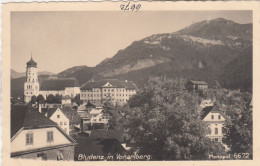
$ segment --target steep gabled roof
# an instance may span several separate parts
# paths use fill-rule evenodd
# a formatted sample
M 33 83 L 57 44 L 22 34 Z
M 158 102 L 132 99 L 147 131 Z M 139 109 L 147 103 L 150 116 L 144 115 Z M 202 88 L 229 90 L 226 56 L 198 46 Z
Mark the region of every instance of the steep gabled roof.
M 11 138 L 22 128 L 35 128 L 52 126 L 56 126 L 57 124 L 51 120 L 47 118 L 42 114 L 38 112 L 38 110 L 28 106 L 12 105 L 11 106 Z
M 92 90 L 92 89 L 94 86 L 96 82 L 90 81 L 85 83 L 81 86 L 81 88 L 79 89 L 84 90 Z
M 123 86 L 128 90 L 136 90 L 137 88 L 137 86 L 131 81 L 122 81 Z
M 68 106 L 65 106 L 61 108 L 61 110 L 64 114 L 70 121 L 70 123 L 75 124 L 77 124 L 79 121 L 80 116 L 79 115 L 77 111 L 77 110 L 74 109 Z
M 48 118 L 49 118 L 55 113 L 58 108 L 42 108 L 41 110 L 42 114 Z
M 218 110 L 220 109 L 216 106 L 209 106 L 205 107 L 202 111 L 202 113 L 201 118 L 204 119 L 210 112 L 213 113 L 217 113 L 221 114 L 225 119 L 226 117 L 226 115 L 221 111 Z
M 11 139 L 14 139 L 17 134 L 20 130 L 25 129 L 48 128 L 46 127 L 55 127 L 72 143 L 76 143 L 76 141 L 69 135 L 63 130 L 53 121 L 43 115 L 42 113 L 38 112 L 38 109 L 33 108 L 27 105 L 11 105 Z
M 80 87 L 78 81 L 77 82 L 76 78 L 72 77 L 70 78 L 51 78 L 43 79 L 40 85 L 40 90 L 45 91 L 55 90 L 56 91 L 61 90 L 65 90 L 66 87 Z

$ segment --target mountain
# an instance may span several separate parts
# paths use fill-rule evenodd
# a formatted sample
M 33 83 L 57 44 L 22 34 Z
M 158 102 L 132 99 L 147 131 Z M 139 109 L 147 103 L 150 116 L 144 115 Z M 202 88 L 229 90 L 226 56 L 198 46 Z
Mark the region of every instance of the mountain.
M 65 75 L 66 71 L 62 72 L 62 77 L 75 76 L 81 84 L 88 80 L 95 78 L 116 78 L 133 80 L 138 86 L 143 86 L 150 76 L 158 76 L 162 75 L 170 77 L 183 77 L 187 79 L 202 80 L 209 82 L 216 80 L 224 87 L 232 89 L 240 89 L 250 91 L 252 87 L 252 24 L 239 24 L 233 21 L 228 20 L 221 18 L 195 23 L 179 31 L 173 33 L 157 34 L 150 36 L 139 41 L 135 41 L 124 50 L 119 50 L 116 55 L 103 61 L 95 67 L 83 67 L 71 74 Z
M 25 77 L 26 73 L 24 72 L 18 72 L 12 69 L 11 70 L 11 78 L 14 79 L 18 78 Z M 37 73 L 39 74 L 37 75 L 54 75 L 54 73 L 46 71 L 42 71 Z
M 252 24 L 239 24 L 235 22 L 221 18 L 218 19 L 208 20 L 195 23 L 176 32 L 160 34 L 155 34 L 138 41 L 134 41 L 133 43 L 123 50 L 119 50 L 112 58 L 107 58 L 95 67 L 81 66 L 74 67 L 57 74 L 58 77 L 76 77 L 81 85 L 82 84 L 92 79 L 97 80 L 103 78 L 115 78 L 132 80 L 140 87 L 144 86 L 150 76 L 165 76 L 173 78 L 179 77 L 196 80 L 203 80 L 207 82 L 211 82 L 217 80 L 222 87 L 233 89 L 241 89 L 247 91 L 252 91 Z
M 24 83 L 26 78 L 25 77 L 25 72 L 21 73 L 14 71 L 16 70 L 11 69 L 11 96 L 13 97 L 18 96 L 22 96 L 24 92 Z M 43 78 L 46 78 L 50 76 L 50 75 L 54 75 L 53 73 L 45 71 L 41 71 L 43 72 L 38 72 L 38 78 L 40 82 Z

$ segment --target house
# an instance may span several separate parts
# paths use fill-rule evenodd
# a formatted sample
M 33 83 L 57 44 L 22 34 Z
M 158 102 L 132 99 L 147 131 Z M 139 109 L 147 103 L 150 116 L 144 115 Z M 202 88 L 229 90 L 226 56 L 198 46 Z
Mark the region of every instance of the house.
M 68 95 L 64 96 L 63 95 L 61 101 L 62 105 L 71 105 L 71 97 Z
M 69 123 L 70 125 L 69 119 L 64 113 L 61 108 L 45 108 L 44 110 L 44 108 L 40 110 L 42 114 L 56 123 L 68 134 L 69 134 L 70 128 Z
M 196 91 L 202 91 L 208 88 L 208 84 L 206 82 L 202 81 L 195 81 L 191 80 L 187 82 L 185 86 L 187 90 L 191 91 L 195 90 Z
M 209 129 L 209 133 L 208 131 L 207 137 L 212 138 L 210 139 L 218 142 L 222 142 L 223 134 L 224 134 L 224 130 L 223 130 L 226 118 L 226 115 L 222 112 L 218 110 L 220 109 L 216 106 L 206 106 L 202 111 L 202 115 L 201 117 L 203 121 L 207 122 Z
M 76 126 L 79 126 L 80 124 L 80 117 L 77 111 L 71 107 L 69 106 L 65 106 L 61 108 L 62 111 L 69 120 L 69 127 L 70 131 L 74 130 L 75 125 Z
M 37 103 L 39 104 L 38 105 L 39 109 L 44 108 L 55 108 L 62 107 L 62 104 L 56 103 L 48 103 L 45 101 L 41 101 Z
M 80 120 L 80 125 L 81 131 L 85 131 L 90 129 L 91 127 L 91 116 L 89 112 L 87 111 L 80 111 L 82 112 L 78 112 L 81 122 Z
M 11 108 L 11 157 L 14 158 L 41 159 L 40 160 L 74 160 L 74 146 L 76 145 L 76 141 L 71 137 L 54 122 L 42 114 L 37 111 L 39 110 L 26 106 L 22 106 L 12 105 Z
M 40 94 L 46 99 L 48 95 L 52 94 L 53 95 L 55 96 L 57 94 L 63 96 L 67 96 L 74 97 L 78 94 L 80 94 L 80 87 L 78 82 L 75 77 L 67 78 L 58 78 L 52 77 L 43 79 L 40 83 L 38 79 L 37 68 L 37 63 L 33 60 L 32 56 L 30 60 L 26 65 L 26 80 L 24 84 L 24 102 L 28 103 L 29 102 L 31 101 L 31 97 L 35 95 L 36 97 Z
M 112 118 L 112 116 L 107 112 L 102 111 L 104 110 L 98 109 L 93 109 L 89 112 L 91 116 L 91 121 L 90 121 L 92 125 L 95 124 L 107 124 L 110 118 L 111 120 Z
M 85 102 L 89 101 L 92 102 L 100 102 L 109 101 L 115 104 L 122 104 L 127 102 L 130 98 L 131 97 L 136 94 L 137 87 L 133 82 L 125 80 L 126 81 L 122 81 L 114 79 L 106 79 L 95 82 L 91 81 L 87 82 L 81 86 L 80 91 L 80 99 L 84 101 Z

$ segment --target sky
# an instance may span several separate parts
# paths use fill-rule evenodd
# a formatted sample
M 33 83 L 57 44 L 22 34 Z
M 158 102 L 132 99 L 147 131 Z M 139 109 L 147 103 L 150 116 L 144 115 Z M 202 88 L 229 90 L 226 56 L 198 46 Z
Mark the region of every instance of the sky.
M 248 23 L 252 23 L 252 11 L 146 11 L 132 12 L 110 11 L 90 11 L 68 12 L 64 11 L 54 12 L 11 12 L 11 69 L 20 72 L 25 72 L 26 62 L 30 60 L 32 54 L 33 59 L 38 63 L 38 71 L 46 71 L 58 73 L 74 66 L 87 65 L 85 66 L 93 67 L 100 63 L 104 59 L 112 57 L 120 50 L 124 49 L 133 42 L 144 38 L 154 34 L 163 33 L 171 33 L 179 30 L 196 22 L 218 18 L 223 18 L 234 21 L 241 24 Z

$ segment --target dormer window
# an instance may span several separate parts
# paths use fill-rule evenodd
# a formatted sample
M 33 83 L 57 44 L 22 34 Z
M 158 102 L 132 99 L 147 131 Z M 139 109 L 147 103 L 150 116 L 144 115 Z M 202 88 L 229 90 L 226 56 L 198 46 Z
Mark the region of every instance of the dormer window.
M 57 115 L 57 118 L 60 118 L 60 115 Z
M 221 119 L 221 115 L 218 115 L 218 119 Z
M 211 119 L 213 120 L 214 119 L 214 115 L 211 115 Z

